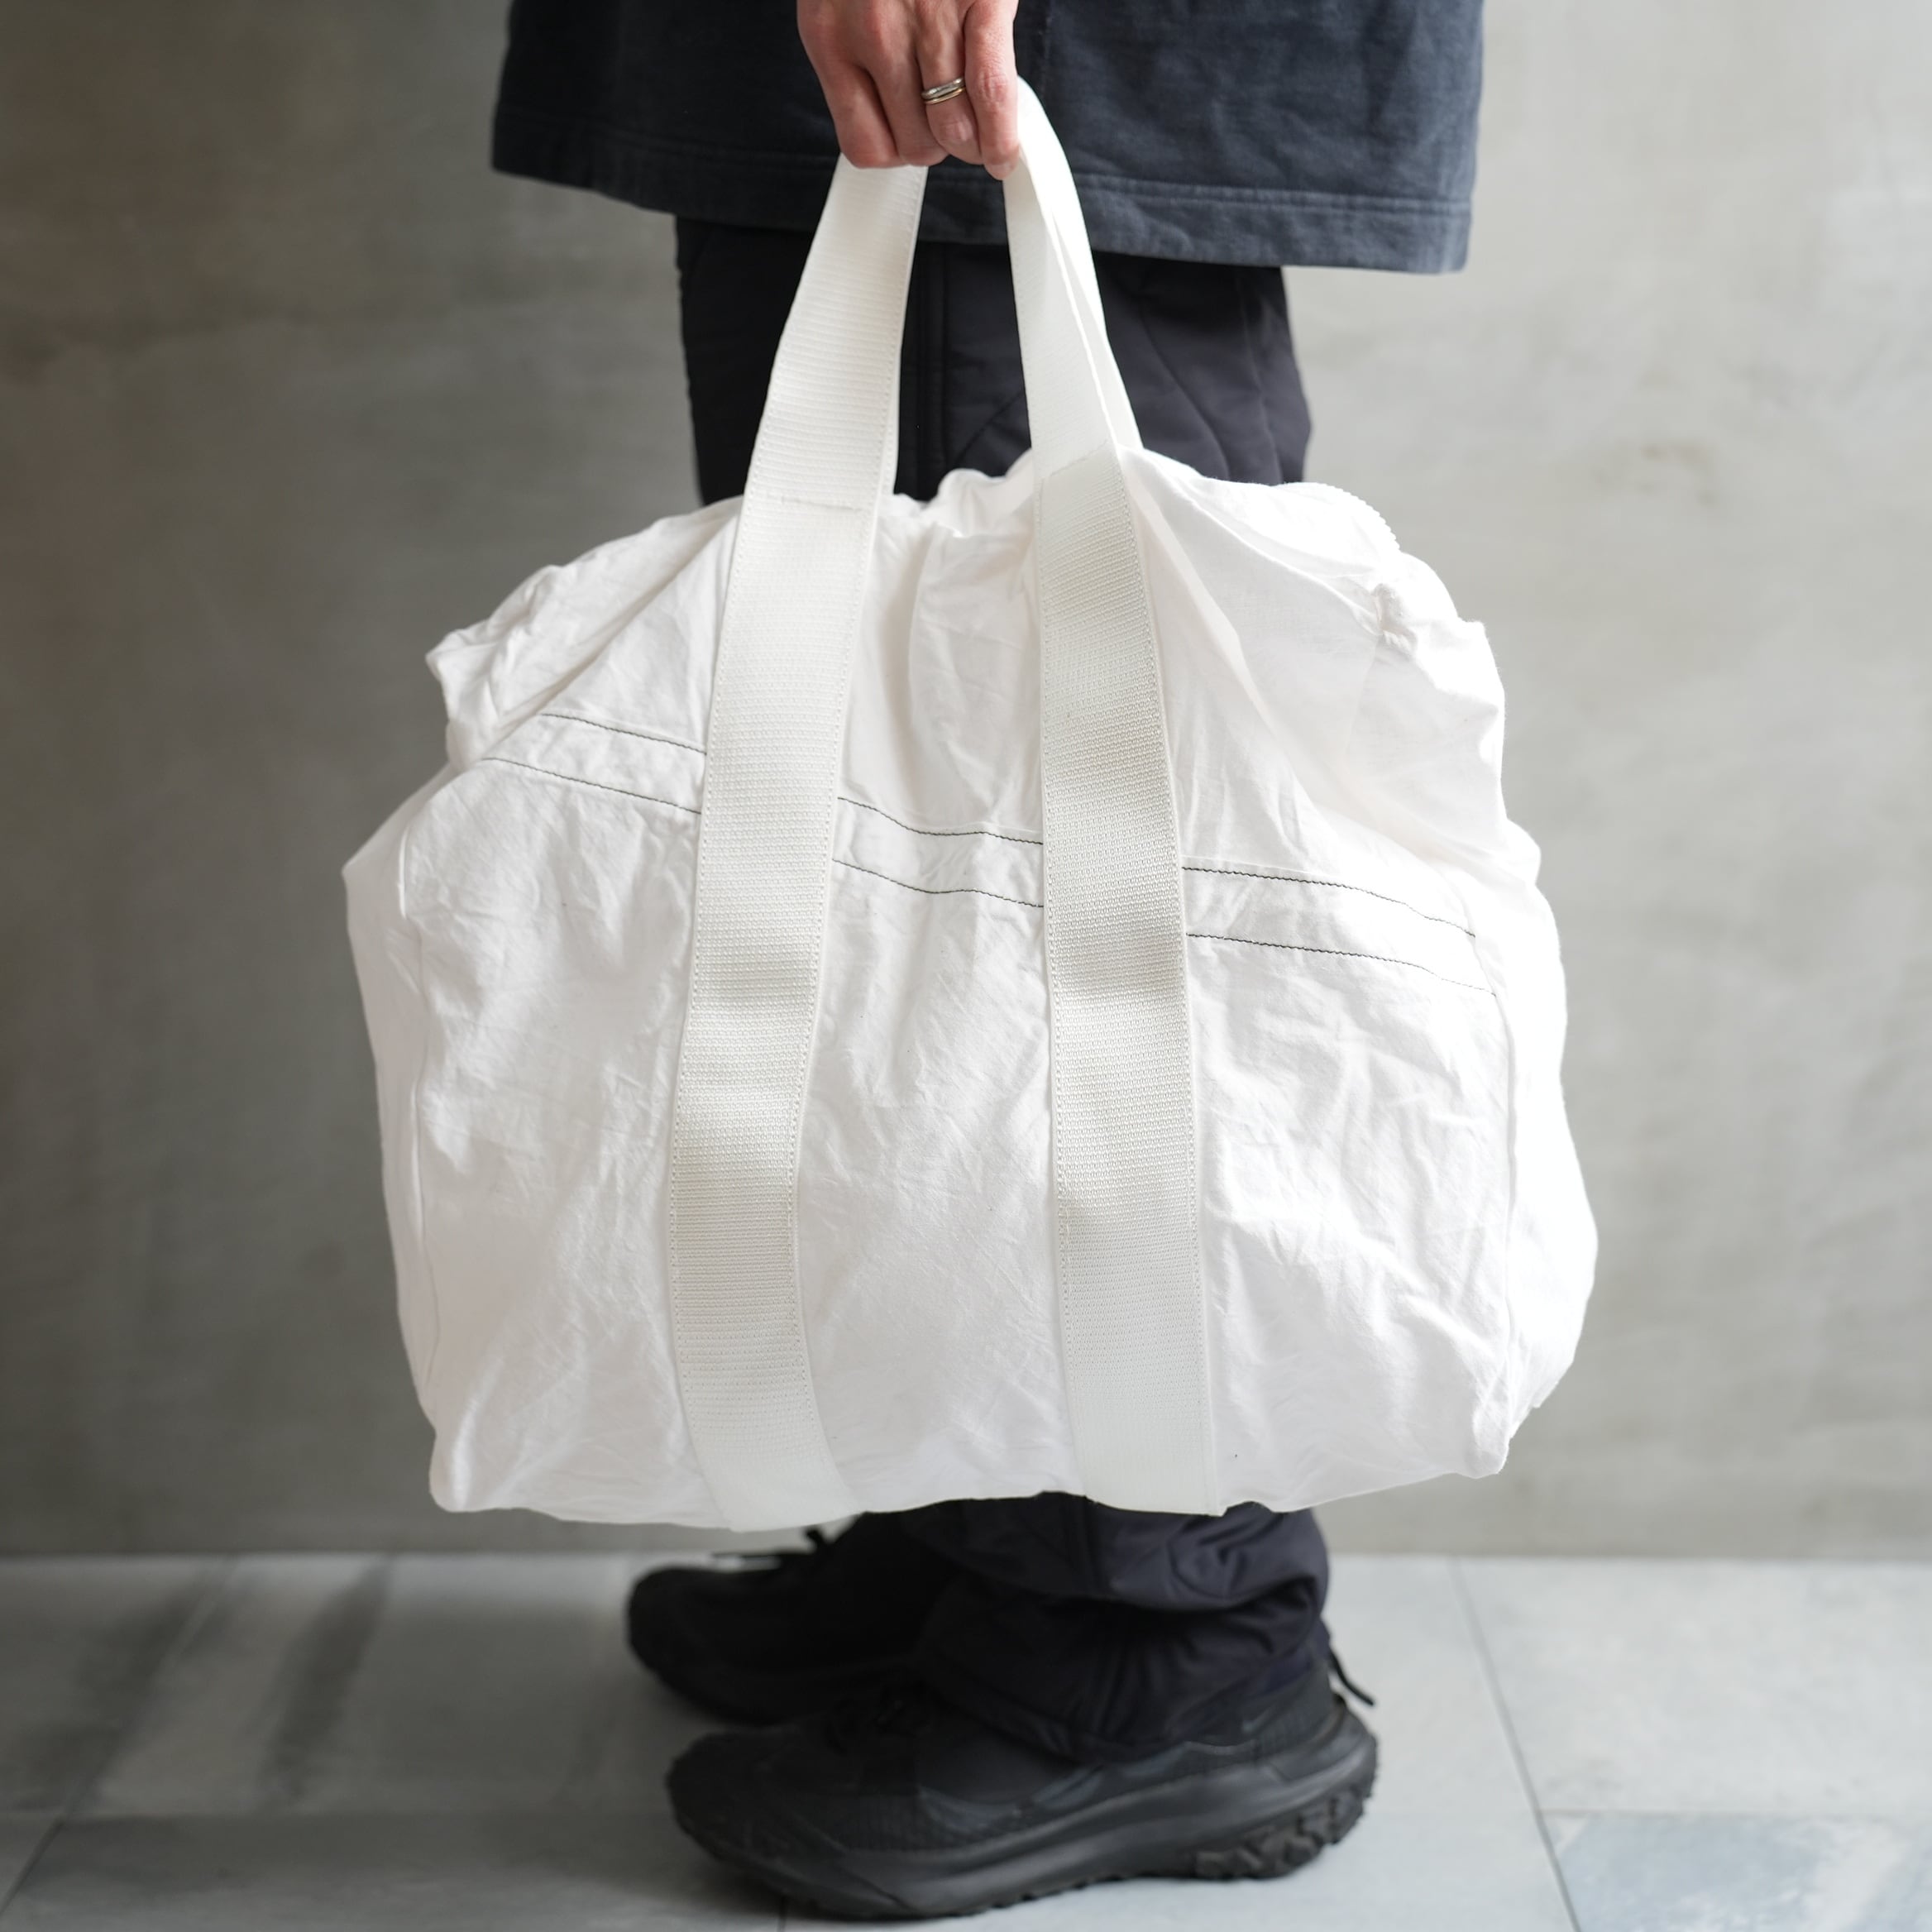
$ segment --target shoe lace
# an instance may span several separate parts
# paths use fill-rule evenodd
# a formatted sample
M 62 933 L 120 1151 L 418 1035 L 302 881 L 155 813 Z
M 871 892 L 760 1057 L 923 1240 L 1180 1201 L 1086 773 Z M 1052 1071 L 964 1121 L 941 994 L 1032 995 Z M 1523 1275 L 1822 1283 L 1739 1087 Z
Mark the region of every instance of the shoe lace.
M 824 1719 L 825 1739 L 836 1749 L 845 1750 L 873 1738 L 914 1735 L 928 1723 L 940 1705 L 935 1695 L 919 1679 L 896 1679 L 833 1706 Z
M 1331 1647 L 1328 1655 L 1329 1669 L 1332 1676 L 1343 1690 L 1363 1705 L 1372 1708 L 1376 1705 L 1376 1699 L 1352 1680 L 1342 1665 L 1339 1657 Z

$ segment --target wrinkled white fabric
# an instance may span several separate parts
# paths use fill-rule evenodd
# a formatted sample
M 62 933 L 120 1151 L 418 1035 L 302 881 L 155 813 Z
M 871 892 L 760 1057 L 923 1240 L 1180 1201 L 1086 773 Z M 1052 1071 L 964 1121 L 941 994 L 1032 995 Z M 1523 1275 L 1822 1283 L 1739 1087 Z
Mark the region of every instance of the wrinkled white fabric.
M 1563 994 L 1553 922 L 1534 886 L 1536 849 L 1505 817 L 1499 782 L 1503 697 L 1485 638 L 1366 508 L 1322 486 L 1227 485 L 1139 452 L 1129 459 L 1166 699 L 1185 876 L 1218 1479 L 1225 1497 L 1291 1509 L 1449 1471 L 1486 1474 L 1570 1361 L 1590 1278 L 1594 1237 L 1560 1102 Z M 409 1361 L 437 1437 L 432 1488 L 446 1508 L 524 1507 L 595 1521 L 717 1522 L 682 1423 L 667 1326 L 663 1206 L 710 678 L 736 506 L 664 521 L 529 581 L 495 615 L 432 654 L 450 710 L 448 769 L 395 814 L 348 867 L 352 936 L 377 1059 L 388 1199 Z M 886 505 L 851 698 L 818 1041 L 810 1076 L 799 1198 L 799 1266 L 818 1405 L 842 1475 L 866 1509 L 1077 1487 L 1061 1384 L 1052 1267 L 1031 476 L 1026 462 L 1004 480 L 956 473 L 933 503 Z
M 1128 1508 L 1210 1512 L 1245 1499 L 1287 1509 L 1447 1471 L 1488 1471 L 1574 1348 L 1595 1243 L 1560 1102 L 1562 979 L 1533 848 L 1502 809 L 1500 690 L 1484 637 L 1366 507 L 1333 490 L 1215 484 L 1142 450 L 1106 341 L 1074 182 L 1037 99 L 1021 90 L 1022 162 L 1006 191 L 1035 454 L 1004 480 L 955 473 L 931 505 L 890 497 L 900 321 L 924 175 L 839 169 L 776 363 L 746 495 L 538 575 L 491 619 L 431 654 L 448 705 L 450 765 L 350 863 L 351 925 L 377 1063 L 388 1199 L 411 1365 L 438 1437 L 432 1486 L 446 1505 L 757 1528 L 949 1498 L 1075 1490 Z

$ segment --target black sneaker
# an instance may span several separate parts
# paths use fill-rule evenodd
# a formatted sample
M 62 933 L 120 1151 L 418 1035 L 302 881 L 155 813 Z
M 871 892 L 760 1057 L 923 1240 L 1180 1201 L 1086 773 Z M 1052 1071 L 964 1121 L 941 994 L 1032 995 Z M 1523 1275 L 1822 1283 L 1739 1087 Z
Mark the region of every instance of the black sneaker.
M 1198 1738 L 1125 1764 L 1084 1765 L 1050 1756 L 1003 1736 L 908 1681 L 805 1723 L 702 1738 L 673 1765 L 667 1784 L 677 1823 L 713 1855 L 782 1894 L 844 1917 L 905 1920 L 969 1913 L 1100 1881 L 1140 1877 L 1268 1877 L 1296 1868 L 1346 1834 L 1359 1818 L 1375 1775 L 1376 1741 L 1318 1670 Z
M 628 1635 L 634 1653 L 671 1688 L 714 1714 L 737 1722 L 765 1724 L 816 1713 L 902 1673 L 931 1604 L 956 1570 L 883 1518 L 862 1517 L 835 1540 L 812 1530 L 810 1550 L 774 1553 L 715 1568 L 666 1568 L 646 1573 L 634 1587 L 627 1611 Z

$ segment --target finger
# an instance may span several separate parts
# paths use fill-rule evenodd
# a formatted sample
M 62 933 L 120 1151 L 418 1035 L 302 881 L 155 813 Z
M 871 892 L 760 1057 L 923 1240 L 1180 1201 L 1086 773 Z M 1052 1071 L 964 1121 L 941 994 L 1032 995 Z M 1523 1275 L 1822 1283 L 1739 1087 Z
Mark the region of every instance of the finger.
M 959 9 L 947 6 L 921 10 L 918 18 L 916 47 L 923 88 L 940 87 L 964 78 L 966 69 Z M 969 93 L 961 93 L 949 101 L 925 106 L 926 121 L 933 136 L 948 153 L 972 164 L 981 160 L 977 122 Z
M 1020 160 L 1017 80 L 1012 40 L 1013 0 L 976 0 L 964 21 L 964 74 L 973 108 L 980 160 L 996 179 L 1003 179 L 1012 173 Z
M 827 63 L 818 75 L 835 125 L 841 152 L 854 166 L 870 169 L 898 165 L 901 159 L 895 134 L 882 109 L 870 76 L 856 65 Z
M 900 159 L 911 165 L 930 165 L 943 159 L 946 151 L 936 138 L 920 95 L 921 85 L 919 66 L 909 36 L 868 47 L 864 53 L 867 68 L 895 137 Z

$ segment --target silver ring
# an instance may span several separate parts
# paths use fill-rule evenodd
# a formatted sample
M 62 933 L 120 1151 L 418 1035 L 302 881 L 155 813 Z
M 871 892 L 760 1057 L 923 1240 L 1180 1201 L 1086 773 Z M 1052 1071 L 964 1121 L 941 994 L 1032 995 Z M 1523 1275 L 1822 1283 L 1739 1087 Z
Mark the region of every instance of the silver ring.
M 931 88 L 921 88 L 920 97 L 922 103 L 929 107 L 956 98 L 966 91 L 966 82 L 963 77 Z

